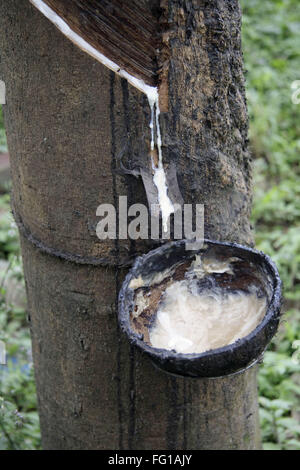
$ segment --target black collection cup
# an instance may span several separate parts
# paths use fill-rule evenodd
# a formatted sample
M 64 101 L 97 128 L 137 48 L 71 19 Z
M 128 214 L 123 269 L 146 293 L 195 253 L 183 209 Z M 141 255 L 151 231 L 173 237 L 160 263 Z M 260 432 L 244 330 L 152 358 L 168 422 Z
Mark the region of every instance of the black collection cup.
M 281 281 L 276 267 L 270 258 L 263 253 L 248 247 L 232 243 L 204 240 L 203 246 L 195 251 L 186 249 L 186 239 L 165 244 L 136 259 L 133 266 L 124 280 L 119 296 L 119 323 L 121 328 L 127 336 L 130 343 L 134 345 L 144 354 L 149 357 L 156 366 L 169 373 L 181 376 L 209 378 L 219 377 L 234 374 L 244 370 L 257 362 L 277 330 L 280 318 L 281 298 Z M 240 277 L 238 273 L 232 284 L 228 284 L 225 288 L 233 291 L 246 289 L 250 278 L 254 278 L 259 290 L 263 291 L 267 301 L 267 308 L 263 319 L 251 333 L 229 345 L 201 353 L 183 354 L 171 350 L 154 348 L 145 342 L 142 335 L 133 330 L 130 315 L 134 308 L 137 288 L 131 288 L 130 284 L 132 280 L 140 278 L 150 278 L 159 273 L 163 273 L 174 266 L 189 262 L 198 254 L 204 253 L 224 259 L 236 257 L 240 260 L 243 267 Z M 247 270 L 251 272 L 251 276 L 247 274 Z

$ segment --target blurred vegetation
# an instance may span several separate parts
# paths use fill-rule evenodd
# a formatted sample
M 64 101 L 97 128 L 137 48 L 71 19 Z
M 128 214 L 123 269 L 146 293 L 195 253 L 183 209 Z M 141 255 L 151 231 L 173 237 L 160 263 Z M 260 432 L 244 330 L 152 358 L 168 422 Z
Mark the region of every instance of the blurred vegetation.
M 30 335 L 27 320 L 24 301 L 15 294 L 19 291 L 24 292 L 24 280 L 20 254 L 18 233 L 10 211 L 8 194 L 0 195 L 0 339 L 6 343 L 7 365 L 0 367 L 0 450 L 32 450 L 40 448 L 40 436 L 35 387 L 32 363 Z
M 262 434 L 265 449 L 291 450 L 300 449 L 300 341 L 300 273 L 299 269 L 300 253 L 300 171 L 299 161 L 300 141 L 300 104 L 293 104 L 291 97 L 293 92 L 291 86 L 293 82 L 300 79 L 300 4 L 298 0 L 241 0 L 243 15 L 243 46 L 246 72 L 248 105 L 250 118 L 250 138 L 254 167 L 254 198 L 252 218 L 256 236 L 256 246 L 271 256 L 277 265 L 284 284 L 285 314 L 278 334 L 266 352 L 259 376 L 260 410 Z
M 300 409 L 299 405 L 300 387 L 300 273 L 298 268 L 300 259 L 300 168 L 298 161 L 300 146 L 300 105 L 293 104 L 291 98 L 292 93 L 291 84 L 296 80 L 300 80 L 299 64 L 300 48 L 300 3 L 296 0 L 241 0 L 243 12 L 243 43 L 247 83 L 247 92 L 250 117 L 250 139 L 254 163 L 254 189 L 253 224 L 255 228 L 257 247 L 270 255 L 275 260 L 284 283 L 285 314 L 278 333 L 265 354 L 259 373 L 259 393 L 262 436 L 265 450 L 300 450 Z M 40 449 L 39 423 L 36 408 L 36 398 L 30 347 L 30 339 L 24 309 L 8 302 L 6 288 L 6 277 L 23 282 L 17 231 L 9 210 L 9 195 L 0 196 L 0 258 L 6 261 L 4 272 L 0 275 L 0 340 L 5 341 L 9 360 L 7 366 L 0 366 L 0 449 Z M 0 152 L 7 148 L 0 111 Z

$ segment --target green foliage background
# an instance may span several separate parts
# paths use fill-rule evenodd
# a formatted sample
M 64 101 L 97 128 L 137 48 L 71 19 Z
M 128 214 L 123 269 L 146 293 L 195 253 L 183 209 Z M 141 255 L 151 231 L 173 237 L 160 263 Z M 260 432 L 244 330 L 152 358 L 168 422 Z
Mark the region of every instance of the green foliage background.
M 291 83 L 300 79 L 300 4 L 298 0 L 241 0 L 243 15 L 243 41 L 247 86 L 247 93 L 250 118 L 250 137 L 254 167 L 254 179 L 253 224 L 255 228 L 257 247 L 270 255 L 277 264 L 284 284 L 285 312 L 278 334 L 266 353 L 259 374 L 259 395 L 262 436 L 264 448 L 268 450 L 300 450 L 300 444 L 300 273 L 299 269 L 300 253 L 300 168 L 299 161 L 300 139 L 300 105 L 292 104 Z M 0 283 L 0 339 L 5 341 L 10 359 L 7 367 L 0 368 L 0 449 L 40 449 L 40 440 L 34 381 L 30 349 L 30 341 L 25 312 L 16 306 L 7 304 L 3 279 Z M 7 271 L 1 276 L 10 276 L 23 282 L 17 232 L 9 211 L 9 196 L 5 194 L 0 197 L 0 256 L 9 262 Z M 2 117 L 0 112 L 0 151 L 5 151 L 6 145 Z
M 299 161 L 300 141 L 300 105 L 293 104 L 291 84 L 300 78 L 300 4 L 297 0 L 242 0 L 243 20 L 243 44 L 246 73 L 247 92 L 250 120 L 250 139 L 254 161 L 254 196 L 252 217 L 255 230 L 257 247 L 271 256 L 278 266 L 284 285 L 285 302 L 284 307 L 285 314 L 278 334 L 265 355 L 264 364 L 260 367 L 259 380 L 260 407 L 262 434 L 265 449 L 300 449 L 300 408 L 299 404 L 300 388 L 300 356 L 299 351 L 300 341 L 300 273 L 299 269 L 300 253 L 300 171 Z

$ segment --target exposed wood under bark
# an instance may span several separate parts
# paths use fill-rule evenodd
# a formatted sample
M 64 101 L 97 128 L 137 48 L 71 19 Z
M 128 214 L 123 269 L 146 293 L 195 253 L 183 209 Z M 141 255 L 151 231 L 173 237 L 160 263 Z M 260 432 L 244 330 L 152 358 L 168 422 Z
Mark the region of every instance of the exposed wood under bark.
M 158 1 L 142 0 L 138 1 L 114 0 L 43 0 L 45 4 L 52 8 L 69 26 L 74 31 L 104 55 L 134 76 L 143 79 L 148 85 L 157 86 L 157 56 L 161 41 L 158 18 L 159 14 Z

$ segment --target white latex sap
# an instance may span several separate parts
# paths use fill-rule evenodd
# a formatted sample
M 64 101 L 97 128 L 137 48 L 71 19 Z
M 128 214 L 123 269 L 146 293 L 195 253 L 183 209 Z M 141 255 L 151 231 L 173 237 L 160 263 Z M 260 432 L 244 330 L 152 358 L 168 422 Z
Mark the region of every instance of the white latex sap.
M 189 269 L 185 274 L 185 279 L 173 283 L 167 287 L 157 312 L 155 321 L 149 332 L 152 346 L 165 349 L 174 350 L 181 353 L 199 353 L 231 344 L 238 339 L 248 335 L 261 322 L 267 307 L 266 298 L 258 298 L 255 286 L 249 286 L 248 291 L 226 291 L 220 288 L 205 289 L 199 292 L 198 281 L 213 273 L 224 273 L 233 274 L 233 263 L 240 260 L 234 257 L 224 260 L 219 260 L 205 256 L 196 255 Z
M 152 347 L 167 349 L 182 353 L 198 353 L 228 345 L 249 334 L 261 322 L 266 310 L 266 299 L 258 298 L 256 293 L 234 292 L 225 293 L 220 290 L 207 290 L 200 294 L 193 288 L 193 284 L 187 280 L 175 282 L 166 289 L 162 304 L 157 313 L 156 320 L 149 333 Z

